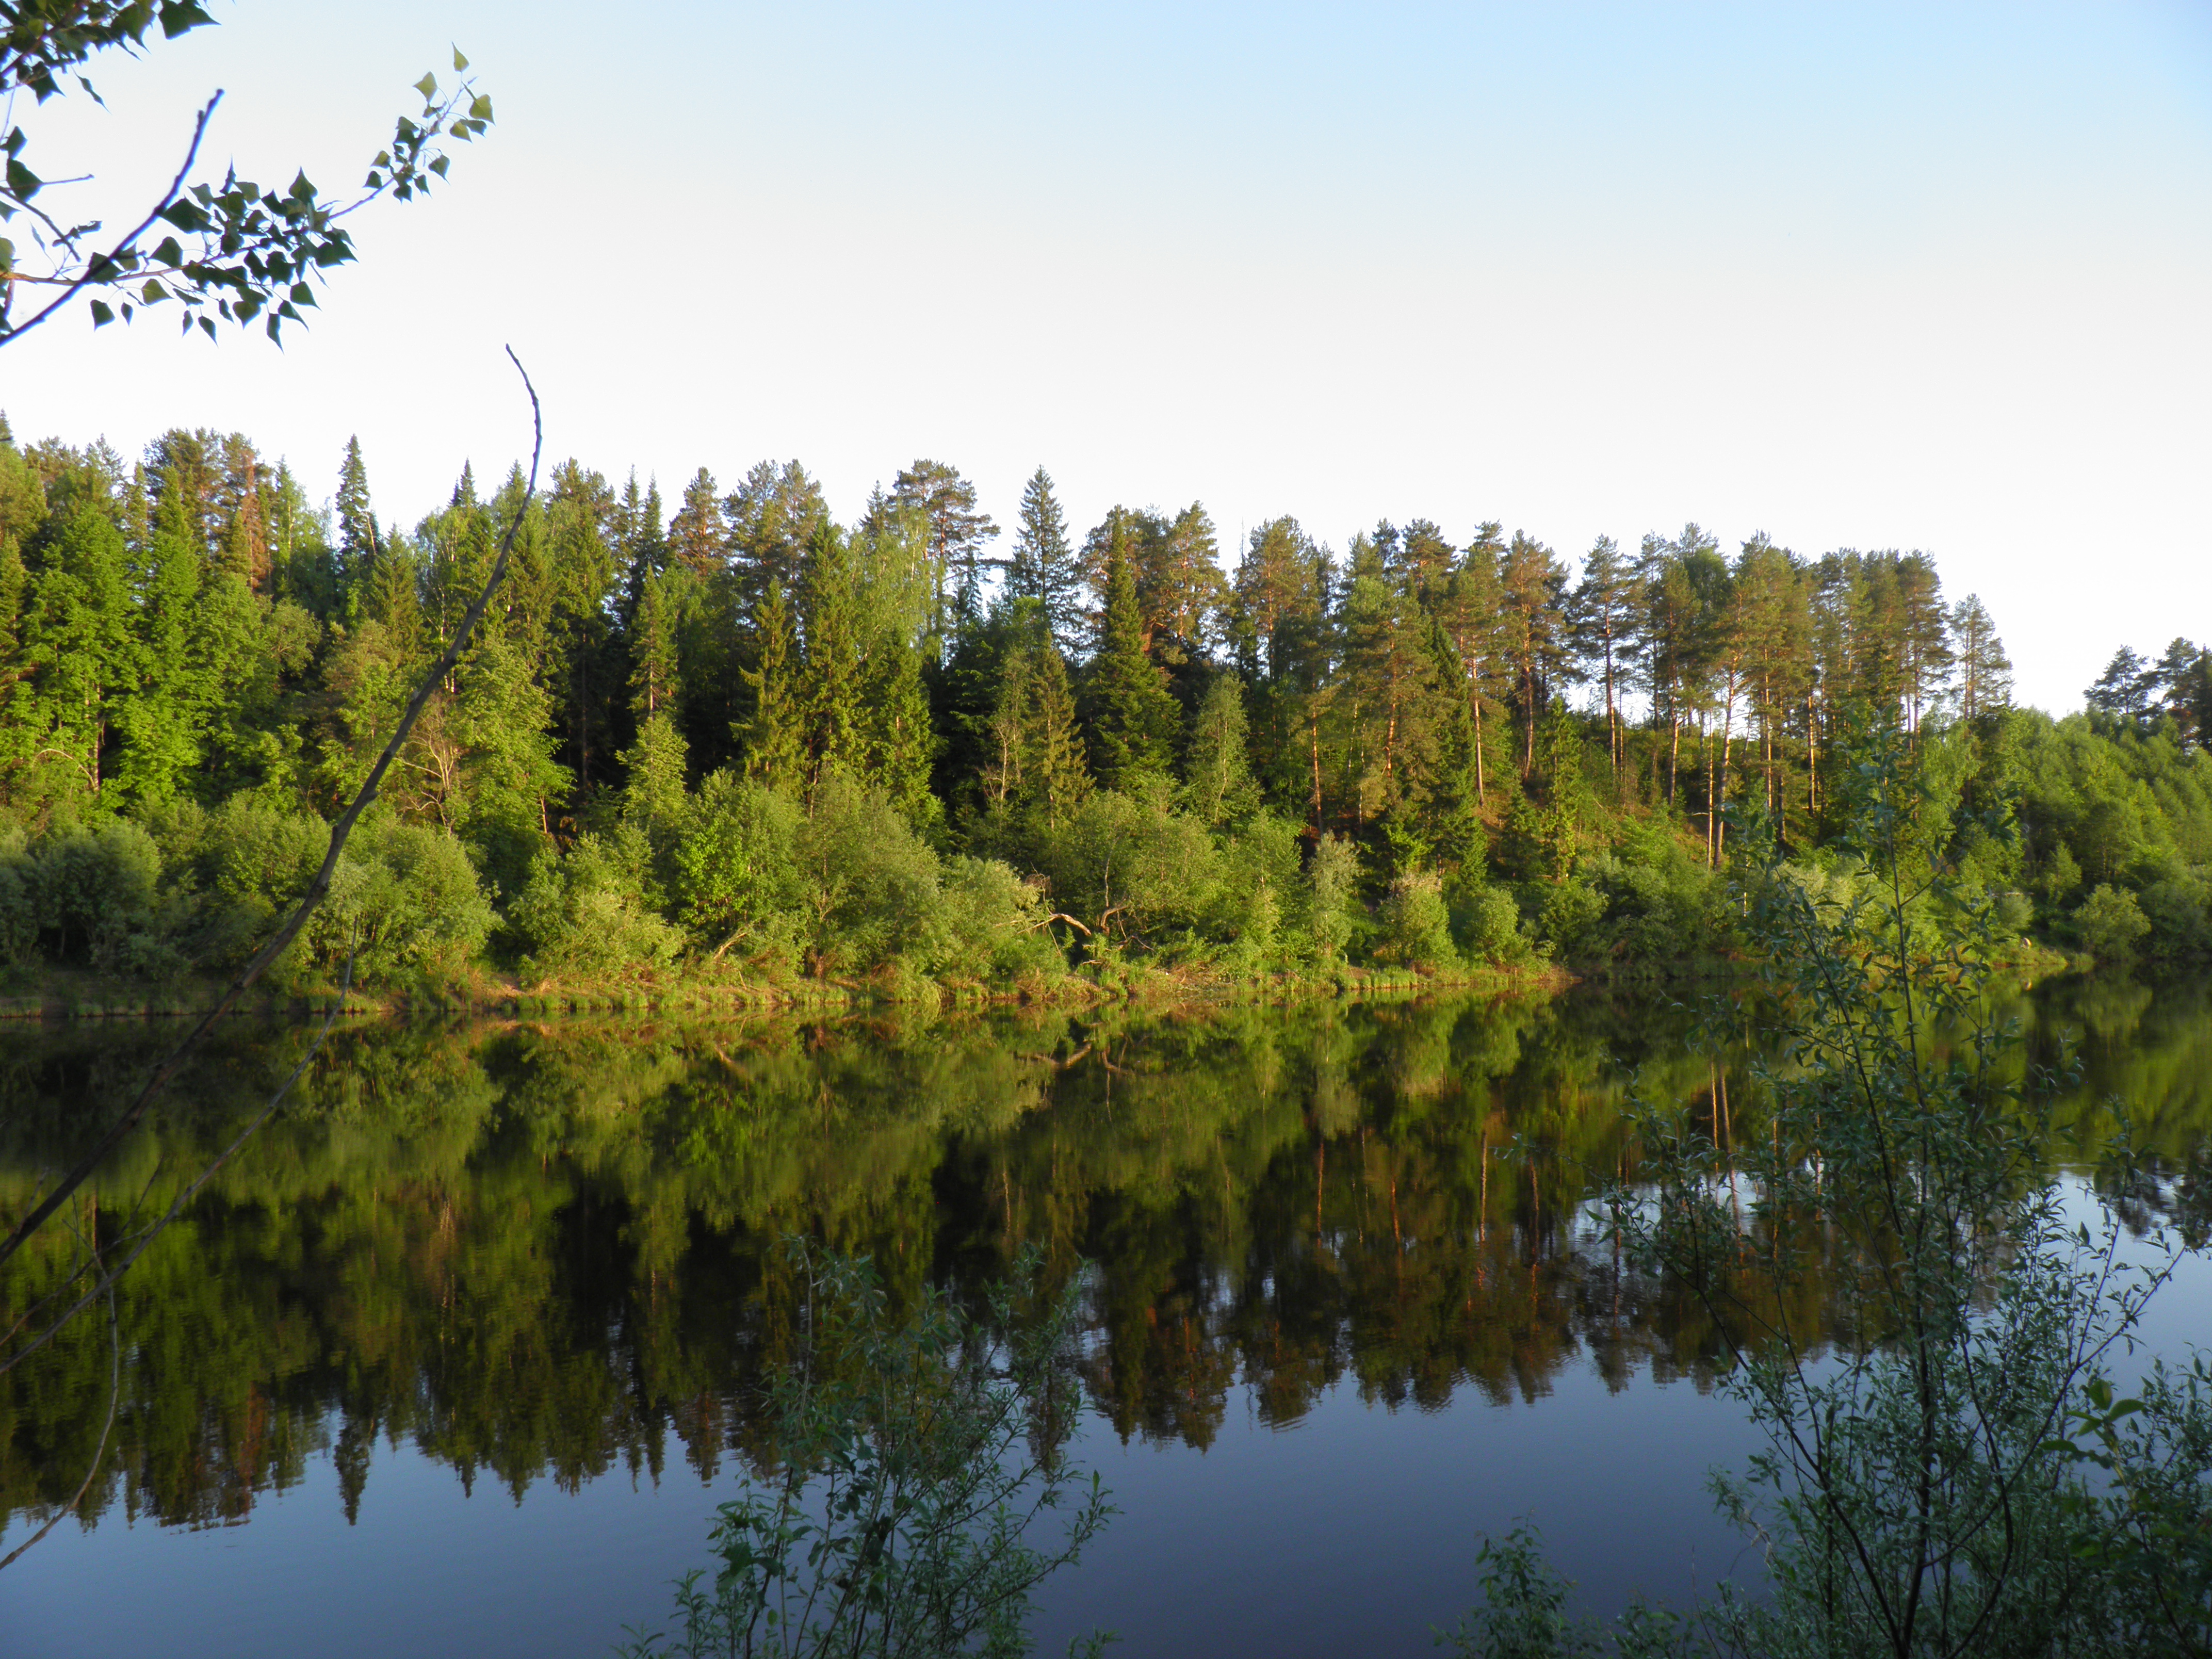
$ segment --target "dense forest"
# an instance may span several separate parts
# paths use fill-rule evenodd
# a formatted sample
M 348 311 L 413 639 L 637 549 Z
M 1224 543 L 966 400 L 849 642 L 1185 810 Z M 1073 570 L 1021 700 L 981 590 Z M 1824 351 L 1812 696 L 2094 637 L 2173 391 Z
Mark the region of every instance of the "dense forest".
M 1869 744 L 1892 744 L 1926 791 L 1914 830 L 1927 857 L 2019 929 L 2105 957 L 2212 949 L 2212 655 L 2182 639 L 2154 661 L 2122 650 L 2079 713 L 2060 720 L 2011 705 L 2007 656 L 1978 599 L 1948 603 L 1927 555 L 1843 550 L 1805 558 L 1758 535 L 1731 553 L 1693 524 L 1626 553 L 1604 538 L 1576 561 L 1491 522 L 1456 544 L 1432 521 L 1382 522 L 1336 550 L 1282 517 L 1224 556 L 1206 511 L 1116 508 L 1079 536 L 1040 468 L 1003 532 L 953 467 L 918 460 L 842 525 L 801 465 L 762 463 L 726 489 L 702 468 L 670 511 L 657 489 L 564 462 L 534 495 L 517 469 L 492 488 L 469 471 L 410 531 L 379 517 L 357 443 L 326 508 L 242 435 L 173 430 L 131 465 L 103 444 L 19 446 L 0 422 L 0 953 L 20 977 L 60 968 L 151 979 L 225 970 L 246 956 L 321 859 L 331 817 L 361 782 L 514 528 L 511 574 L 453 674 L 439 686 L 285 972 L 396 986 L 640 981 L 674 973 L 783 984 L 808 975 L 908 994 L 938 987 L 1044 991 L 1075 970 L 1109 982 L 1163 969 L 1221 981 L 1371 964 L 1425 975 L 1558 960 L 1583 971 L 1664 971 L 1730 949 L 1723 876 L 1749 823 L 1767 825 L 1808 882 L 1855 878 L 1828 832 Z

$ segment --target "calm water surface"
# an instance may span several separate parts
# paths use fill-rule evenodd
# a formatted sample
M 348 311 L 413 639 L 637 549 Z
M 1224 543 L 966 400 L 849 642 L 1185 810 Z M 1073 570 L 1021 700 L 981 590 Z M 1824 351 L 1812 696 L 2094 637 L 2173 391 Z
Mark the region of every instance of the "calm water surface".
M 1025 1242 L 1082 1285 L 1089 1409 L 1079 1447 L 1121 1510 L 1084 1564 L 1046 1587 L 1040 1651 L 1103 1625 L 1133 1655 L 1420 1655 L 1471 1601 L 1477 1534 L 1533 1513 L 1591 1606 L 1676 1598 L 1750 1563 L 1711 1510 L 1704 1476 L 1752 1445 L 1735 1407 L 1711 1389 L 1717 1338 L 1698 1311 L 1620 1265 L 1581 1203 L 1592 1173 L 1633 1167 L 1619 1115 L 1631 1091 L 1757 1123 L 1747 1083 L 1688 1047 L 1686 1017 L 1663 1004 L 1582 994 L 1557 1002 L 1246 1011 L 1224 1019 L 684 1027 L 589 1024 L 341 1032 L 289 1106 L 125 1280 L 118 1314 L 122 1388 L 103 1448 L 116 1352 L 99 1317 L 0 1382 L 0 1555 L 27 1539 L 97 1468 L 85 1508 L 0 1575 L 0 1650 L 9 1655 L 592 1655 L 667 1609 L 666 1581 L 703 1559 L 706 1525 L 759 1445 L 752 1383 L 790 1342 L 794 1291 L 775 1241 L 798 1231 L 876 1255 L 896 1287 L 981 1285 Z M 2063 985 L 2020 1005 L 2039 1059 L 2077 1042 L 2085 1068 L 2069 1111 L 2112 1094 L 2135 1103 L 2154 1178 L 2126 1196 L 2144 1226 L 2212 1189 L 2212 996 L 2203 985 Z M 148 1033 L 83 1027 L 0 1036 L 0 1189 L 9 1209 L 143 1063 Z M 112 1238 L 167 1199 L 299 1056 L 303 1033 L 235 1034 L 73 1218 Z M 2195 1265 L 2158 1309 L 2153 1339 L 2170 1352 L 2212 1331 L 2212 1276 Z M 2078 1183 L 2100 1182 L 2101 1144 L 2085 1129 L 2066 1148 Z M 20 1262 L 0 1301 L 21 1306 L 57 1262 Z

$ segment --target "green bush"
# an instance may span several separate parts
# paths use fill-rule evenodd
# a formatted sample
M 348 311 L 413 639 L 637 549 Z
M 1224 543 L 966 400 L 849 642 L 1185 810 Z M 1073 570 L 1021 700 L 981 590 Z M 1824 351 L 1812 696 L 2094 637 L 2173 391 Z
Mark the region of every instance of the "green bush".
M 1550 954 L 1570 958 L 1583 955 L 1590 944 L 1604 938 L 1602 925 L 1607 908 L 1607 896 L 1589 882 L 1571 878 L 1550 886 L 1544 891 L 1537 918 L 1538 928 Z
M 1221 837 L 1217 864 L 1218 878 L 1207 899 L 1200 926 L 1226 960 L 1246 971 L 1261 972 L 1280 957 L 1289 914 L 1298 900 L 1299 860 L 1297 827 L 1264 810 L 1251 816 L 1236 833 Z
M 691 805 L 686 827 L 673 848 L 671 899 L 695 948 L 713 959 L 735 950 L 746 958 L 787 954 L 796 937 L 801 890 L 796 854 L 802 811 L 788 796 L 726 770 L 708 776 Z
M 1304 889 L 1304 923 L 1315 961 L 1324 969 L 1341 963 L 1364 920 L 1357 897 L 1360 864 L 1356 848 L 1340 836 L 1325 835 L 1317 842 L 1308 863 Z
M 661 967 L 673 959 L 683 941 L 681 933 L 651 908 L 645 894 L 650 852 L 642 832 L 628 824 L 605 836 L 585 835 L 562 857 L 550 853 L 541 857 L 523 891 L 510 908 L 505 921 L 525 974 L 541 978 L 557 975 L 592 976 L 618 974 L 629 967 Z
M 1527 962 L 1534 952 L 1522 927 L 1518 908 L 1510 893 L 1496 884 L 1479 881 L 1463 885 L 1452 894 L 1457 934 L 1468 960 L 1503 966 Z
M 422 979 L 450 981 L 463 975 L 477 957 L 498 921 L 463 843 L 444 829 L 381 818 L 357 828 L 333 877 L 331 892 L 305 929 L 313 959 L 327 972 L 336 973 L 349 951 L 355 955 L 355 979 L 366 984 Z
M 162 860 L 151 835 L 137 823 L 112 819 L 94 825 L 61 824 L 22 844 L 8 863 L 14 878 L 0 898 L 10 913 L 0 921 L 0 935 L 24 956 L 26 941 L 49 962 L 102 972 L 155 976 L 178 971 L 185 964 L 164 934 L 157 911 Z
M 1045 923 L 1047 914 L 1041 890 L 1003 862 L 958 856 L 946 861 L 938 902 L 931 915 L 925 941 L 918 954 L 928 972 L 1003 984 L 1030 977 L 1050 979 L 1065 971 L 1065 960 Z
M 928 935 L 939 892 L 939 863 L 934 853 L 916 834 L 887 793 L 831 771 L 815 791 L 812 815 L 798 824 L 794 860 L 802 906 L 802 944 L 813 972 L 868 971 L 916 950 Z
M 1459 965 L 1458 954 L 1452 943 L 1449 912 L 1443 898 L 1441 879 L 1432 872 L 1418 872 L 1395 878 L 1378 909 L 1373 954 L 1377 961 L 1393 963 L 1428 973 L 1444 972 Z
M 2212 952 L 2212 891 L 2203 878 L 2193 874 L 2178 874 L 2155 883 L 2142 893 L 2138 902 L 2149 925 L 2152 948 L 2162 956 L 2199 956 Z
M 2130 960 L 2152 927 L 2134 895 L 2100 883 L 2076 909 L 2074 919 L 2085 950 L 2102 963 Z

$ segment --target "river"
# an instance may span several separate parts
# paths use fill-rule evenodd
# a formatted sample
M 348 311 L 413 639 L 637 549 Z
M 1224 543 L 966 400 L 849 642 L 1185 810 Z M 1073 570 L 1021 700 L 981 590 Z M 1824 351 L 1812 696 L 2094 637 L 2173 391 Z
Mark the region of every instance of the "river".
M 1635 1591 L 1674 1602 L 1757 1563 L 1712 1511 L 1705 1476 L 1752 1448 L 1739 1408 L 1713 1388 L 1720 1344 L 1698 1310 L 1622 1264 L 1583 1200 L 1593 1178 L 1633 1165 L 1620 1115 L 1629 1097 L 1755 1112 L 1741 1066 L 1692 1048 L 1691 1014 L 1661 996 L 1583 992 L 1547 1000 L 1243 1008 L 1204 1018 L 1126 1013 L 708 1025 L 636 1021 L 341 1027 L 285 1106 L 125 1279 L 112 1331 L 101 1308 L 0 1381 L 0 1555 L 20 1546 L 92 1475 L 82 1507 L 0 1574 L 0 1645 L 9 1656 L 591 1656 L 669 1611 L 668 1580 L 705 1560 L 706 1526 L 760 1445 L 755 1384 L 789 1344 L 795 1291 L 780 1241 L 797 1232 L 875 1257 L 899 1293 L 931 1280 L 973 1292 L 1027 1243 L 1081 1287 L 1086 1408 L 1075 1455 L 1101 1472 L 1120 1511 L 1085 1559 L 1042 1593 L 1038 1650 L 1106 1626 L 1131 1656 L 1418 1654 L 1472 1601 L 1478 1536 L 1533 1515 L 1588 1606 L 1610 1609 Z M 2212 989 L 2118 979 L 2059 982 L 2017 1002 L 2030 1059 L 2081 1061 L 2060 1108 L 2063 1173 L 2086 1194 L 2104 1163 L 2094 1102 L 2130 1102 L 2151 1177 L 2126 1197 L 2145 1229 L 2212 1189 Z M 81 1237 L 117 1238 L 161 1208 L 302 1054 L 307 1031 L 234 1029 L 0 1289 L 7 1306 L 27 1304 Z M 9 1212 L 114 1103 L 167 1031 L 90 1022 L 0 1033 L 0 1201 Z M 2193 1261 L 2154 1310 L 2153 1345 L 2174 1352 L 2212 1326 L 2212 1277 Z

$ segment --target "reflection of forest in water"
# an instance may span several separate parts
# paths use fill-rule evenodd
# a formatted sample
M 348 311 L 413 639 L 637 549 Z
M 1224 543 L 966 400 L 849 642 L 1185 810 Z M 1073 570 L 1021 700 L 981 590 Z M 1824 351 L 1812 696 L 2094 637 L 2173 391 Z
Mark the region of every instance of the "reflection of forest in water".
M 791 1342 L 796 1288 L 775 1240 L 796 1231 L 877 1256 L 895 1286 L 981 1281 L 1032 1240 L 1061 1276 L 1087 1259 L 1090 1397 L 1121 1434 L 1208 1443 L 1240 1382 L 1264 1420 L 1290 1421 L 1346 1378 L 1370 1404 L 1437 1406 L 1464 1388 L 1496 1400 L 1536 1396 L 1565 1364 L 1706 1382 L 1717 1340 L 1698 1310 L 1619 1264 L 1581 1203 L 1594 1173 L 1634 1168 L 1619 1114 L 1628 1096 L 1686 1102 L 1727 1134 L 1757 1133 L 1759 1107 L 1741 1073 L 1692 1051 L 1681 1011 L 1583 994 L 1553 1002 L 1249 1008 L 1207 1020 L 726 1026 L 380 1027 L 337 1032 L 289 1104 L 123 1282 L 121 1406 L 87 1510 L 198 1525 L 238 1520 L 329 1449 L 350 1513 L 380 1436 L 520 1492 L 542 1479 L 565 1488 L 611 1469 L 657 1477 L 672 1446 L 702 1475 L 748 1449 L 750 1381 Z M 2035 1060 L 2052 1062 L 2075 1032 L 2082 1063 L 2061 1120 L 2110 1095 L 2133 1103 L 2153 1173 L 2142 1204 L 2203 1203 L 2212 1111 L 2212 993 L 2122 981 L 2065 985 L 2020 1006 Z M 0 1045 L 0 1188 L 8 1212 L 108 1109 L 166 1031 L 87 1026 L 15 1034 Z M 112 1237 L 159 1208 L 299 1057 L 307 1032 L 234 1036 L 70 1214 L 76 1227 Z M 74 1492 L 100 1439 L 112 1364 L 106 1319 L 91 1316 L 0 1382 L 0 1516 L 40 1512 Z M 0 1302 L 20 1310 L 51 1279 L 71 1241 L 54 1230 L 12 1267 Z M 2068 1155 L 2094 1167 L 2102 1149 L 2081 1135 Z

